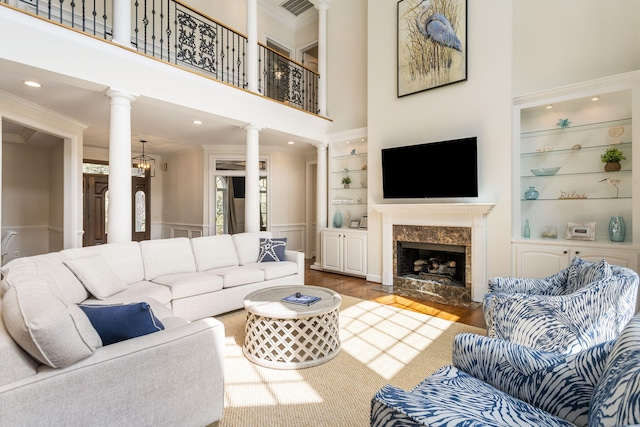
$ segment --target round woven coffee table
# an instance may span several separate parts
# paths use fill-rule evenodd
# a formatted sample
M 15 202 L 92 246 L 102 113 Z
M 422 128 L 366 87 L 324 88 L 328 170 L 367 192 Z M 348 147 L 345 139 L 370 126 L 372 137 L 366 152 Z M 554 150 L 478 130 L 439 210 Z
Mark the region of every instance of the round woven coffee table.
M 245 298 L 244 305 L 246 311 L 245 338 L 243 348 L 244 355 L 255 364 L 275 369 L 296 369 L 314 366 L 325 362 L 336 356 L 340 348 L 339 327 L 339 308 L 342 300 L 339 294 L 329 289 L 315 286 L 280 286 L 254 291 Z M 282 298 L 299 293 L 303 295 L 320 296 L 321 300 L 309 306 L 283 302 Z

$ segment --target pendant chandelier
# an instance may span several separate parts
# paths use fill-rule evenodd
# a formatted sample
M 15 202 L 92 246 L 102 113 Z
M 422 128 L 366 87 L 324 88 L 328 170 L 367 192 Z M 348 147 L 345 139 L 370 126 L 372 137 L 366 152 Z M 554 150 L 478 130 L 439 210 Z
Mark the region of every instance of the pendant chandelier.
M 137 169 L 137 175 L 142 176 L 147 175 L 147 170 L 150 177 L 155 177 L 155 159 L 149 156 L 145 155 L 145 146 L 146 140 L 139 140 L 142 144 L 142 154 L 138 156 L 132 158 L 134 168 Z

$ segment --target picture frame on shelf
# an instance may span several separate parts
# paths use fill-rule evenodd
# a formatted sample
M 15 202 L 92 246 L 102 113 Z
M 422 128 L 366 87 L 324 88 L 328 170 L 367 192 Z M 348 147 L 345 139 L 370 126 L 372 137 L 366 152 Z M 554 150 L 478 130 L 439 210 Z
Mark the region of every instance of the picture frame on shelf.
M 351 220 L 350 223 L 349 228 L 359 228 L 360 224 L 360 221 L 358 220 Z
M 366 229 L 368 225 L 368 215 L 362 215 L 361 219 L 359 223 L 359 228 L 362 229 Z
M 566 238 L 569 240 L 578 240 L 593 241 L 595 240 L 596 226 L 596 222 L 567 222 L 567 233 Z

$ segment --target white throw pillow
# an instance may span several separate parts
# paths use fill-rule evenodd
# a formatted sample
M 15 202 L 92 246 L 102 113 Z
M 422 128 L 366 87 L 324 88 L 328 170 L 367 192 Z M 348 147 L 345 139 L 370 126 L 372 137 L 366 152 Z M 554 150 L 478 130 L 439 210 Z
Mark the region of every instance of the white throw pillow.
M 64 261 L 65 265 L 71 270 L 93 296 L 98 299 L 105 299 L 127 289 L 126 284 L 115 274 L 102 257 L 98 255 L 95 255 L 76 259 Z
M 97 332 L 81 309 L 74 304 L 64 300 L 54 293 L 49 284 L 44 279 L 35 277 L 16 278 L 14 285 L 7 291 L 2 300 L 2 317 L 6 327 L 12 337 L 27 353 L 40 362 L 54 368 L 66 367 L 93 354 L 96 349 L 102 346 L 102 342 Z

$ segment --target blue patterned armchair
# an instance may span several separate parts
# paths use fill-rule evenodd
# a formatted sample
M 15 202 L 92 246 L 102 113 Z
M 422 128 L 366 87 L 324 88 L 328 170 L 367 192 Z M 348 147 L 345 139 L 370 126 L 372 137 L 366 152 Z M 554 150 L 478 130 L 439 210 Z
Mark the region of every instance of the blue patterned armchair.
M 639 281 L 637 273 L 627 268 L 609 265 L 605 260 L 591 263 L 575 257 L 569 267 L 547 278 L 496 277 L 489 280 L 489 292 L 485 295 L 483 307 L 488 336 L 495 337 L 541 350 L 560 353 L 573 353 L 616 338 L 635 312 Z
M 617 340 L 602 343 L 574 354 L 560 354 L 538 350 L 503 340 L 472 334 L 461 334 L 456 336 L 453 348 L 453 365 L 441 368 L 409 392 L 389 385 L 379 390 L 372 399 L 370 425 L 374 427 L 445 426 L 585 426 L 602 427 L 636 425 L 640 424 L 640 315 L 636 315 L 626 326 Z

